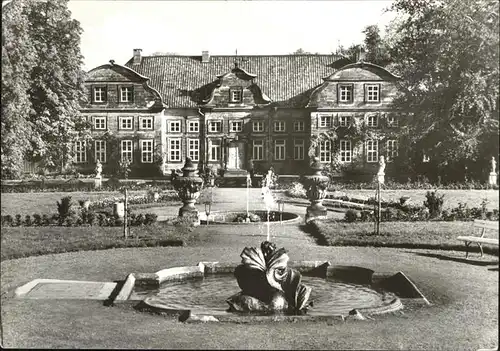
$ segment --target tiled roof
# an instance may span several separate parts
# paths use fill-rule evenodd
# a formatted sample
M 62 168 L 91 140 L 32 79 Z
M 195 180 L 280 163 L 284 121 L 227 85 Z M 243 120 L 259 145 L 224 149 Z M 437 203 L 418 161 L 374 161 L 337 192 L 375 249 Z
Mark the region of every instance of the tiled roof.
M 206 63 L 201 61 L 201 56 L 143 56 L 140 64 L 133 64 L 133 59 L 124 64 L 140 74 L 150 78 L 150 85 L 159 91 L 163 98 L 163 102 L 170 108 L 194 107 L 199 106 L 207 90 L 217 80 L 217 76 L 231 71 L 235 66 L 236 60 L 239 67 L 252 74 L 257 75 L 254 82 L 260 87 L 263 93 L 273 100 L 272 105 L 296 107 L 302 107 L 307 103 L 308 95 L 312 90 L 323 82 L 322 78 L 330 75 L 347 63 L 346 59 L 336 55 L 282 55 L 262 56 L 210 56 L 210 62 Z

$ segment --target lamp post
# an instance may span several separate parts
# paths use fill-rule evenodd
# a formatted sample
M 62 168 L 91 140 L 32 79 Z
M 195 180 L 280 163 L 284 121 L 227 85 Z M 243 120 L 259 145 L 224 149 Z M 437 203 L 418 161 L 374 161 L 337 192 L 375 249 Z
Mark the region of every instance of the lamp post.
M 212 202 L 208 201 L 204 203 L 205 207 L 206 221 L 206 225 L 210 224 L 209 223 L 209 216 L 211 212 L 211 203 Z

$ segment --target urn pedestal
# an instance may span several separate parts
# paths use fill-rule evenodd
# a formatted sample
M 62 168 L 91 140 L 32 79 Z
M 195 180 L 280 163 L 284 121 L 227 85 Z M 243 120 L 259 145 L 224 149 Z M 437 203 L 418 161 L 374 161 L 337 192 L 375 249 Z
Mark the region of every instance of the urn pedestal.
M 101 175 L 99 175 L 94 178 L 94 188 L 97 189 L 101 188 L 102 184 L 102 179 Z
M 183 175 L 178 177 L 173 183 L 174 187 L 183 203 L 183 205 L 179 210 L 179 217 L 183 217 L 186 218 L 196 226 L 200 224 L 199 212 L 194 205 L 200 195 L 200 191 L 203 184 L 203 179 L 195 174 L 196 170 L 190 158 L 187 158 L 183 168 L 182 167 Z
M 327 189 L 329 182 L 329 178 L 321 174 L 322 166 L 317 158 L 314 158 L 311 166 L 312 174 L 304 176 L 303 181 L 303 185 L 307 190 L 306 194 L 311 203 L 307 208 L 305 219 L 306 223 L 314 219 L 327 219 L 327 210 L 322 204 L 327 193 Z
M 489 177 L 489 185 L 496 185 L 497 183 L 497 173 L 495 172 L 490 172 Z

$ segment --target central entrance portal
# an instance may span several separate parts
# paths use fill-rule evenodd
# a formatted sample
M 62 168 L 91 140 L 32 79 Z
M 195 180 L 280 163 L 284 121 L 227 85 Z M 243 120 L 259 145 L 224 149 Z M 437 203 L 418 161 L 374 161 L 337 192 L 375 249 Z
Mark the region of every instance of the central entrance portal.
M 245 145 L 243 142 L 231 141 L 228 146 L 228 150 L 227 169 L 230 170 L 240 170 L 245 169 Z

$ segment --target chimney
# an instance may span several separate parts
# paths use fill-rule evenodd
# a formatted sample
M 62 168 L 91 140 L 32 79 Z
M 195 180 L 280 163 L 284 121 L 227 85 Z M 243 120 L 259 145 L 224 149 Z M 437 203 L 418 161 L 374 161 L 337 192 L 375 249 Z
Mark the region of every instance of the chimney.
M 133 49 L 133 64 L 140 64 L 141 62 L 141 53 L 142 49 Z
M 210 62 L 210 58 L 209 51 L 202 51 L 202 62 L 204 63 L 208 63 Z

